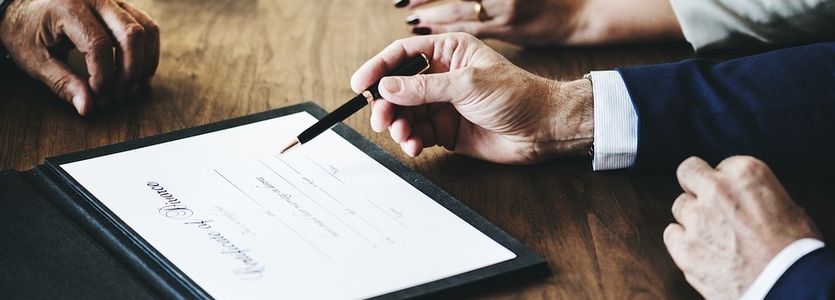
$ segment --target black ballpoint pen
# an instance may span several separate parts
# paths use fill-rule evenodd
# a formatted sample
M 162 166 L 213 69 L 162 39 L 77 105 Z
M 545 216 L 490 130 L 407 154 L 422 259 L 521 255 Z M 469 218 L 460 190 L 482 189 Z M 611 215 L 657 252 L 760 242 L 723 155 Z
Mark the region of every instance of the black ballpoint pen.
M 306 143 L 358 111 L 372 101 L 381 98 L 378 88 L 379 80 L 373 84 L 373 85 L 321 119 L 316 123 L 298 135 L 294 140 L 281 150 L 280 154 L 285 152 L 297 145 Z M 423 53 L 419 56 L 411 59 L 401 67 L 386 76 L 402 76 L 419 74 L 425 71 L 429 68 L 429 60 Z

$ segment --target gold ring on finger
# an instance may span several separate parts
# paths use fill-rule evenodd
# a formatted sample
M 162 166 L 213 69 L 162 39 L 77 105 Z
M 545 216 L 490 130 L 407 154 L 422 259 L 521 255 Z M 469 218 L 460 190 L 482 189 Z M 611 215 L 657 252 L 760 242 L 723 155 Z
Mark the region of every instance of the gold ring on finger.
M 474 5 L 474 9 L 477 19 L 479 22 L 483 22 L 484 20 L 484 13 L 481 1 L 475 1 Z

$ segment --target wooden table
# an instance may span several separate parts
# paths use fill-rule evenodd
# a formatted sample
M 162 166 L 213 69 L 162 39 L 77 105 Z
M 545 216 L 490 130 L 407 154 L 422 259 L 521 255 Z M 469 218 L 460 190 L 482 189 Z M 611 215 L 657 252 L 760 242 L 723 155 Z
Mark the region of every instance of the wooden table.
M 153 135 L 273 109 L 305 101 L 313 101 L 330 111 L 352 96 L 348 81 L 355 69 L 395 39 L 409 36 L 410 28 L 403 22 L 408 12 L 394 9 L 390 1 L 370 0 L 215 0 L 136 0 L 136 4 L 152 15 L 162 27 L 161 62 L 150 93 L 131 96 L 128 102 L 109 111 L 89 117 L 78 117 L 72 107 L 57 98 L 43 85 L 7 66 L 0 69 L 0 168 L 26 170 L 43 162 L 44 158 Z M 369 110 L 363 110 L 345 122 L 548 260 L 552 274 L 544 278 L 487 290 L 473 295 L 471 299 L 682 299 L 699 298 L 673 263 L 662 242 L 662 231 L 672 220 L 670 205 L 680 191 L 672 173 L 649 176 L 622 171 L 592 172 L 588 159 L 569 159 L 533 166 L 511 166 L 494 164 L 455 155 L 440 149 L 431 149 L 415 159 L 404 155 L 386 133 L 376 134 L 368 126 Z M 525 49 L 489 40 L 489 44 L 518 65 L 541 76 L 557 79 L 574 79 L 591 70 L 675 61 L 695 56 L 688 44 L 636 45 L 585 48 Z M 835 202 L 824 196 L 831 178 L 783 178 L 795 200 L 805 206 L 829 240 L 835 237 L 835 223 L 826 213 L 835 211 Z

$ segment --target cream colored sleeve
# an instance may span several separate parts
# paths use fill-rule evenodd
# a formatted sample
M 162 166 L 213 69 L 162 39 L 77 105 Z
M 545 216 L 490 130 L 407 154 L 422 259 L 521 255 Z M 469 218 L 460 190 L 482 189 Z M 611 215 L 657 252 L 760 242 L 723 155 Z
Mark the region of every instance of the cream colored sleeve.
M 835 0 L 669 0 L 686 39 L 696 51 L 716 49 L 741 48 L 767 44 L 799 43 L 816 41 L 835 40 Z

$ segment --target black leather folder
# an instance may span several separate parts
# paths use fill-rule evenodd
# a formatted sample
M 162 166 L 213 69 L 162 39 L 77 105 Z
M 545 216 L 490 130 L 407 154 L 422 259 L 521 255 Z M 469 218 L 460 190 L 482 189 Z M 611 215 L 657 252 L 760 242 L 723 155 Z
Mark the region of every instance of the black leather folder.
M 327 112 L 312 102 L 295 105 L 211 124 L 46 159 L 44 164 L 27 171 L 3 170 L 0 175 L 0 294 L 5 299 L 207 299 L 212 297 L 168 260 L 81 186 L 59 168 L 61 164 L 171 141 L 303 111 L 321 119 Z M 549 270 L 544 259 L 468 208 L 422 176 L 344 124 L 339 124 L 332 129 L 357 147 L 443 206 L 515 254 L 514 259 L 465 273 L 386 294 L 375 298 L 390 299 L 447 298 L 491 287 L 547 274 Z

